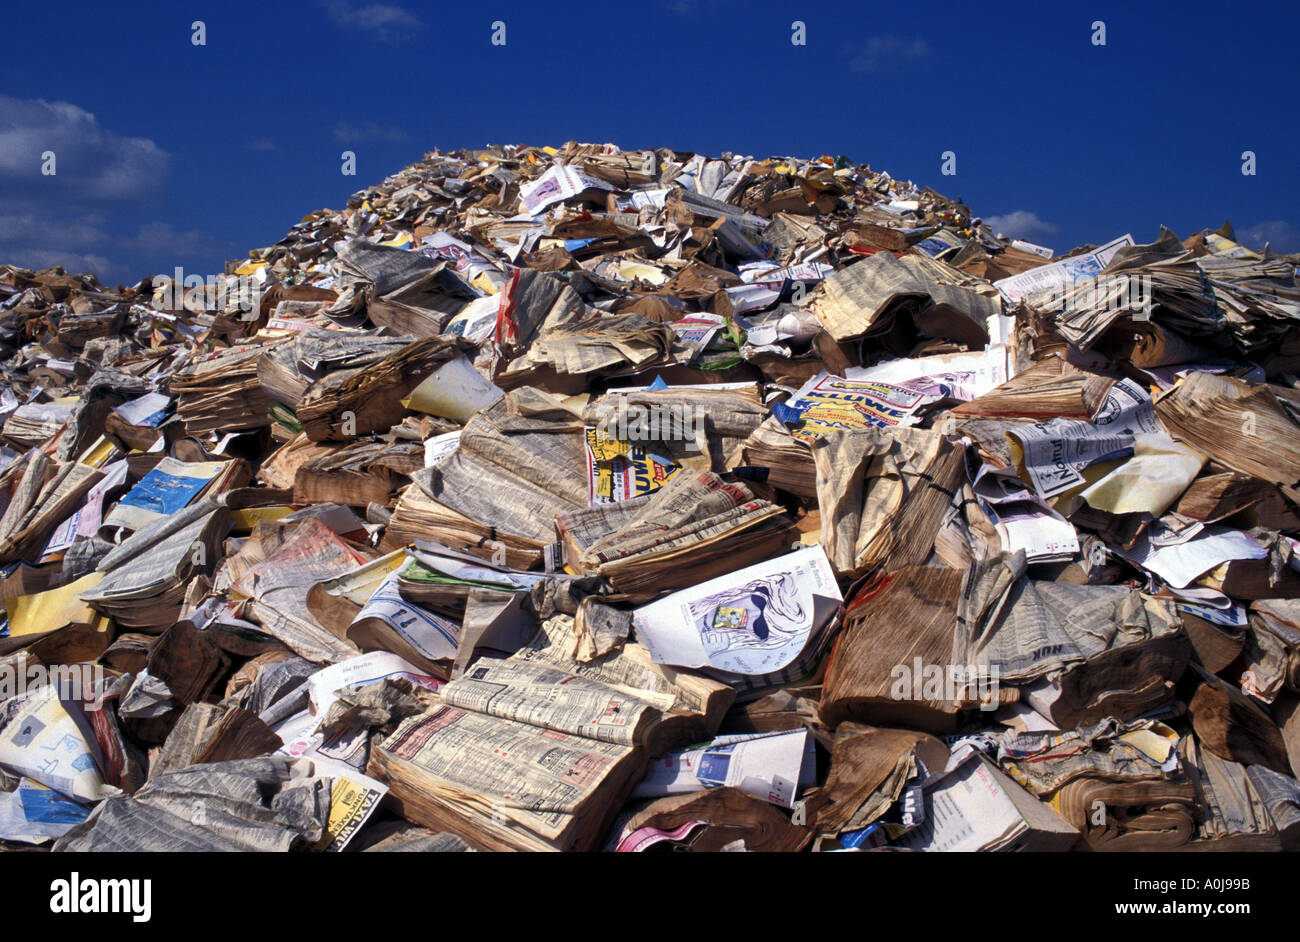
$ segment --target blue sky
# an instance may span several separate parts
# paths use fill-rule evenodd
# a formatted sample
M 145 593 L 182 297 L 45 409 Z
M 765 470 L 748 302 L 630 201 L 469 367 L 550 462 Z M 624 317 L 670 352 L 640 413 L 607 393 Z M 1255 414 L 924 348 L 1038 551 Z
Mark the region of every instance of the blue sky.
M 224 261 L 275 241 L 304 214 L 323 206 L 341 207 L 350 194 L 432 151 L 497 143 L 560 144 L 570 139 L 754 156 L 841 154 L 963 200 L 1005 231 L 1062 250 L 1129 232 L 1147 242 L 1164 222 L 1183 237 L 1229 218 L 1248 242 L 1271 238 L 1275 250 L 1300 251 L 1300 131 L 1295 114 L 1296 4 L 956 2 L 913 4 L 651 0 L 636 4 L 501 2 L 458 4 L 317 0 L 283 3 L 203 2 L 25 4 L 12 10 L 0 70 L 0 263 L 94 268 L 107 282 L 129 282 L 182 264 L 188 272 L 220 272 Z M 356 153 L 357 176 L 339 173 L 344 149 Z M 57 174 L 41 176 L 41 153 L 55 151 Z M 956 152 L 956 176 L 939 173 L 942 153 Z M 806 46 L 791 45 L 793 20 L 806 23 Z M 1242 151 L 1256 153 L 1256 175 L 1242 175 Z M 1105 22 L 1106 46 L 1092 45 L 1092 22 Z M 205 22 L 206 46 L 191 43 L 194 20 Z M 506 23 L 506 45 L 489 42 L 496 20 Z

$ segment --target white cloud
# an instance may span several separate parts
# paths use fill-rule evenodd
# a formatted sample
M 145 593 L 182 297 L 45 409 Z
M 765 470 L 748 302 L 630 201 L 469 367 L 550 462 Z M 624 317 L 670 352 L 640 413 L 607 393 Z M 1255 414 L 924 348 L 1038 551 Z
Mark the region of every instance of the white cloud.
M 887 71 L 907 67 L 927 58 L 932 54 L 931 46 L 919 36 L 909 39 L 893 35 L 884 35 L 870 38 L 866 43 L 845 46 L 844 51 L 852 56 L 849 63 L 851 70 L 861 72 Z
M 0 261 L 34 269 L 62 264 L 68 271 L 94 270 L 102 280 L 132 277 L 124 258 L 208 259 L 229 253 L 231 247 L 200 229 L 178 230 L 165 221 L 148 222 L 129 235 L 121 222 L 113 226 L 123 206 L 136 208 L 164 194 L 170 156 L 150 140 L 124 136 L 103 127 L 92 113 L 72 103 L 21 99 L 0 95 Z M 47 177 L 41 173 L 42 152 L 55 151 L 55 174 Z
M 1284 254 L 1300 251 L 1300 231 L 1290 222 L 1283 220 L 1270 220 L 1237 230 L 1238 242 L 1252 249 L 1261 250 L 1267 242 L 1273 252 Z
M 131 276 L 125 266 L 108 259 L 102 252 L 108 250 L 180 261 L 195 258 L 208 258 L 230 254 L 235 247 L 214 238 L 206 232 L 196 229 L 177 231 L 167 222 L 153 221 L 142 226 L 131 236 L 112 236 L 102 228 L 106 218 L 96 215 L 72 218 L 64 214 L 48 216 L 37 213 L 0 214 L 0 264 L 13 264 L 29 268 L 43 268 L 61 263 L 69 272 L 93 269 L 101 279 Z
M 0 95 L 0 197 L 9 209 L 22 205 L 48 211 L 53 204 L 134 202 L 156 196 L 164 184 L 170 156 L 149 139 L 121 136 L 101 126 L 93 114 L 71 103 L 16 98 Z M 54 152 L 54 175 L 42 174 L 45 152 Z
M 60 265 L 69 273 L 79 273 L 91 270 L 102 283 L 124 274 L 117 265 L 112 264 L 104 256 L 65 251 L 54 249 L 20 249 L 12 252 L 5 251 L 0 262 L 34 270 L 38 270 Z
M 665 6 L 669 12 L 677 15 L 694 17 L 699 16 L 712 16 L 726 6 L 729 0 L 668 0 Z
M 406 139 L 408 135 L 403 129 L 389 125 L 383 125 L 372 122 L 365 122 L 353 123 L 343 122 L 336 125 L 332 130 L 333 136 L 336 141 L 343 143 L 353 143 L 361 141 L 377 141 L 398 142 Z
M 1023 210 L 1018 210 L 1007 214 L 985 217 L 983 221 L 996 233 L 1012 238 L 1030 240 L 1052 236 L 1059 232 L 1058 227 L 1039 218 L 1036 213 Z
M 176 230 L 167 222 L 153 221 L 142 226 L 134 236 L 117 240 L 117 244 L 129 250 L 146 254 L 162 254 L 169 257 L 186 258 L 215 255 L 228 251 L 231 247 L 201 230 L 193 229 L 181 232 Z
M 102 244 L 109 238 L 101 226 L 105 219 L 100 216 L 88 216 L 72 219 L 55 219 L 36 213 L 0 214 L 0 243 L 13 243 L 36 248 L 53 248 L 63 246 L 84 248 Z
M 350 30 L 360 30 L 369 34 L 371 38 L 390 43 L 399 43 L 409 39 L 411 32 L 421 29 L 423 25 L 419 19 L 400 7 L 385 3 L 371 3 L 358 6 L 344 0 L 321 0 L 331 21 L 340 28 Z

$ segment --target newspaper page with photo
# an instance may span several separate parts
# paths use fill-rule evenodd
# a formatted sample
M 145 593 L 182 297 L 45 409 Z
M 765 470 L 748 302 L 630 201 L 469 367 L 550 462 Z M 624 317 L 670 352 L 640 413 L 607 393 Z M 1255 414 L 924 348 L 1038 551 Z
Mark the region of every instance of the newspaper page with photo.
M 733 673 L 750 675 L 769 674 L 784 668 L 800 656 L 815 626 L 815 597 L 842 599 L 833 573 L 822 547 L 813 546 L 710 580 L 637 609 L 633 618 L 638 637 L 647 645 L 656 662 L 688 667 L 709 667 Z

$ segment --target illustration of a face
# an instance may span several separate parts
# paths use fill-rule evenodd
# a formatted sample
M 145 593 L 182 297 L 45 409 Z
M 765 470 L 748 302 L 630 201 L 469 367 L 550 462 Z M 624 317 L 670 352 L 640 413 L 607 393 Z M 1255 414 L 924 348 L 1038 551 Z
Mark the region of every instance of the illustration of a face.
M 714 653 L 751 648 L 766 648 L 789 641 L 807 628 L 805 611 L 799 600 L 796 581 L 788 574 L 775 574 L 692 603 L 692 608 L 707 650 Z

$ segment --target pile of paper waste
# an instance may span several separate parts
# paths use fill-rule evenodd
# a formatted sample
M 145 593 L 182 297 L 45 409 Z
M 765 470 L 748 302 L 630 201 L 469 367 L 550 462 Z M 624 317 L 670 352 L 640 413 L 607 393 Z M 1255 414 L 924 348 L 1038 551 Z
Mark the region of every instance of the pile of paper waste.
M 91 275 L 0 266 L 0 837 L 6 847 L 63 850 L 1050 850 L 1289 849 L 1300 840 L 1300 321 L 1296 260 L 1236 244 L 1231 226 L 1142 243 L 1128 234 L 1063 255 L 995 233 L 960 202 L 839 157 L 760 159 L 573 144 L 432 154 L 212 276 L 174 272 L 109 289 Z

